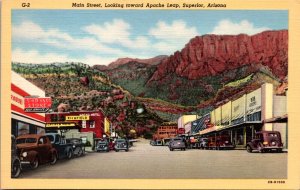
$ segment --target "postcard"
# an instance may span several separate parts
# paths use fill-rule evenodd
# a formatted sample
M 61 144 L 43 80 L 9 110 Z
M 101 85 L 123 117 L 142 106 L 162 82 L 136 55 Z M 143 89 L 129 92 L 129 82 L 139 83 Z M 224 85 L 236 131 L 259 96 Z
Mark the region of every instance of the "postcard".
M 299 44 L 299 0 L 223 1 L 192 1 L 174 0 L 164 1 L 76 0 L 56 1 L 16 0 L 12 1 L 4 0 L 1 7 L 1 188 L 6 189 L 299 189 L 299 154 L 297 105 L 298 101 Z

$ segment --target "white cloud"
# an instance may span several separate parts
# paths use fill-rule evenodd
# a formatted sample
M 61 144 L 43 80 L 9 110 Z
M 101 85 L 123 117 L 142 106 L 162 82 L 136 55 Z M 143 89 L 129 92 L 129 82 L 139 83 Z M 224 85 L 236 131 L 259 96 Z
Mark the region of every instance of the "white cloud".
M 179 50 L 183 48 L 185 44 L 187 44 L 191 38 L 195 37 L 196 36 L 200 34 L 197 31 L 196 27 L 190 27 L 182 20 L 174 20 L 171 24 L 165 23 L 167 22 L 161 21 L 157 22 L 155 27 L 150 29 L 149 31 L 149 35 L 150 35 L 157 39 L 159 42 L 153 44 L 153 47 L 162 52 L 164 52 L 164 54 L 170 54 L 177 50 Z
M 168 25 L 167 23 L 163 21 L 159 21 L 156 25 L 155 28 L 151 28 L 149 32 L 149 34 L 156 38 L 160 40 L 171 41 L 178 40 L 188 42 L 188 40 L 198 35 L 197 29 L 194 27 L 188 27 L 186 23 L 182 20 L 175 20 L 172 22 L 173 23 Z
M 15 62 L 27 63 L 40 64 L 58 62 L 63 62 L 61 63 L 68 62 L 79 62 L 87 64 L 91 66 L 98 64 L 99 65 L 107 65 L 112 62 L 116 60 L 116 58 L 114 57 L 108 57 L 106 56 L 104 57 L 92 55 L 87 55 L 82 58 L 73 58 L 67 55 L 63 54 L 51 53 L 47 53 L 43 54 L 36 50 L 28 50 L 28 51 L 18 48 L 12 51 L 12 61 Z
M 13 39 L 20 40 L 34 40 L 40 43 L 44 43 L 55 47 L 67 49 L 80 49 L 92 51 L 97 51 L 103 53 L 122 55 L 124 53 L 121 49 L 111 48 L 99 42 L 96 38 L 86 37 L 79 38 L 75 38 L 68 34 L 57 29 L 44 30 L 38 25 L 30 21 L 25 21 L 17 26 L 13 26 L 12 33 Z
M 131 34 L 130 31 L 131 27 L 130 24 L 126 22 L 121 19 L 115 19 L 111 22 L 106 22 L 102 25 L 98 25 L 94 24 L 84 27 L 83 30 L 90 34 L 91 34 L 97 37 L 101 42 L 109 44 L 118 44 L 128 48 L 145 48 L 149 46 L 149 41 L 146 37 L 140 36 L 138 36 L 134 39 L 131 38 Z
M 70 58 L 68 56 L 61 54 L 52 53 L 40 54 L 38 51 L 34 50 L 25 51 L 19 48 L 12 51 L 12 60 L 13 62 L 32 63 L 37 63 L 35 64 L 42 63 L 63 62 L 71 61 L 70 60 Z
M 264 27 L 255 27 L 253 24 L 246 20 L 243 20 L 239 23 L 235 23 L 230 20 L 226 19 L 222 20 L 221 20 L 215 28 L 214 26 L 213 32 L 212 30 L 211 34 L 225 34 L 232 35 L 241 34 L 245 34 L 252 35 L 266 30 L 270 30 L 270 28 Z

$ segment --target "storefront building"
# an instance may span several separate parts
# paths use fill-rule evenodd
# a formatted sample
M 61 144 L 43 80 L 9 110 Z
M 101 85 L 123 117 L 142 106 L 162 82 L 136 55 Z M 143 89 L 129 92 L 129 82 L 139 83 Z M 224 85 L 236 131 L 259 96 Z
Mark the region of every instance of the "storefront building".
M 17 137 L 23 134 L 39 134 L 45 132 L 45 114 L 41 113 L 29 113 L 24 111 L 25 107 L 25 98 L 33 96 L 38 97 L 45 97 L 45 92 L 18 74 L 12 71 L 11 76 L 11 134 Z
M 185 130 L 185 126 L 186 124 L 195 120 L 198 118 L 198 115 L 183 115 L 179 117 L 178 120 L 177 125 L 178 123 L 178 130 L 183 131 L 185 131 L 186 134 L 187 132 Z
M 159 126 L 156 132 L 153 136 L 153 140 L 160 140 L 168 138 L 168 139 L 170 138 L 174 138 L 177 134 L 177 123 L 171 122 L 164 122 L 166 123 L 162 123 L 160 127 Z
M 110 136 L 111 131 L 110 127 L 110 123 L 108 119 L 106 118 L 101 110 L 97 111 L 85 111 L 63 112 L 55 112 L 46 114 L 46 128 L 47 130 L 70 129 L 77 129 L 78 132 L 93 132 L 94 134 L 94 138 L 101 138 L 105 137 Z
M 278 121 L 278 120 L 272 118 L 281 117 L 283 116 L 287 118 L 287 110 L 286 108 L 287 100 L 286 96 L 279 96 L 273 95 L 273 84 L 265 83 L 258 89 L 243 95 L 237 99 L 228 102 L 216 108 L 210 112 L 211 122 L 213 127 L 200 130 L 200 134 L 204 135 L 223 134 L 229 135 L 231 137 L 231 141 L 236 145 L 236 148 L 245 148 L 246 144 L 253 139 L 255 132 L 263 130 L 270 131 L 279 131 L 281 134 L 285 149 L 287 149 L 287 119 Z

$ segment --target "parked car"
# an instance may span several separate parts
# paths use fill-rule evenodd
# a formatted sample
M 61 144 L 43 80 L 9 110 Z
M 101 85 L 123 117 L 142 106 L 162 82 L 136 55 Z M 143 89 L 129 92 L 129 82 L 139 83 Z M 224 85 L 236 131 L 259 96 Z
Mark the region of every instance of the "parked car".
M 283 146 L 283 144 L 281 140 L 281 136 L 280 132 L 276 131 L 261 131 L 256 133 L 255 134 L 254 139 L 247 143 L 246 148 L 247 151 L 251 153 L 254 150 L 256 150 L 261 153 L 268 151 L 272 151 L 273 150 L 278 152 L 282 152 Z
M 175 149 L 187 150 L 186 149 L 186 143 L 184 138 L 174 138 L 169 142 L 169 146 L 168 146 L 171 152 L 172 151 Z
M 67 144 L 72 144 L 72 146 L 73 154 L 77 156 L 81 156 L 85 155 L 85 148 L 84 143 L 83 143 L 81 138 L 68 138 L 70 139 L 66 139 Z
M 98 141 L 96 145 L 96 151 L 99 152 L 103 151 L 108 152 L 110 151 L 109 143 L 106 139 L 102 139 Z
M 129 150 L 129 142 L 125 139 L 116 139 L 114 148 L 117 153 L 119 150 L 125 150 L 127 153 Z
M 53 147 L 50 141 L 47 136 L 43 135 L 35 134 L 28 134 L 26 135 L 22 135 L 18 137 L 17 137 L 16 141 L 19 154 L 22 166 L 23 165 L 29 165 L 34 169 L 38 167 L 40 163 L 45 163 L 50 162 L 52 165 L 56 163 L 58 156 L 56 149 Z
M 16 178 L 19 177 L 19 176 L 21 172 L 21 162 L 19 158 L 17 149 L 16 144 L 16 140 L 14 135 L 11 135 L 11 176 L 12 178 Z
M 208 138 L 199 138 L 199 145 L 200 149 L 208 149 Z
M 49 139 L 52 145 L 56 150 L 58 154 L 58 159 L 62 159 L 64 158 L 71 159 L 73 156 L 73 150 L 72 146 L 74 146 L 70 143 L 67 143 L 66 140 L 60 134 L 56 133 L 46 133 L 46 135 Z
M 229 135 L 224 135 L 220 134 L 222 135 L 216 135 L 215 137 L 215 135 L 208 137 L 208 148 L 211 149 L 221 150 L 222 149 L 234 149 L 235 147 L 235 146 L 231 141 L 231 139 Z

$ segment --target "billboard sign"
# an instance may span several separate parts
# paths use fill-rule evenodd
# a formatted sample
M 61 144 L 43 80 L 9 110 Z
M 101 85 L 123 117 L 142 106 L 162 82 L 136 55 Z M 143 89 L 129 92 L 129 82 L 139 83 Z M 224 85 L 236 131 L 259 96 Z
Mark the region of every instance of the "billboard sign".
M 24 110 L 25 112 L 40 113 L 46 113 L 52 106 L 52 101 L 50 97 L 44 97 L 42 98 L 24 98 Z
M 246 95 L 244 95 L 238 99 L 234 101 L 232 101 L 232 120 L 236 120 L 239 119 L 244 118 L 245 114 L 246 100 Z M 244 122 L 244 119 L 243 120 Z
M 231 101 L 229 101 L 229 102 L 223 105 L 222 107 L 222 111 L 221 115 L 222 119 L 222 125 L 225 125 L 226 126 L 230 124 L 231 116 Z

